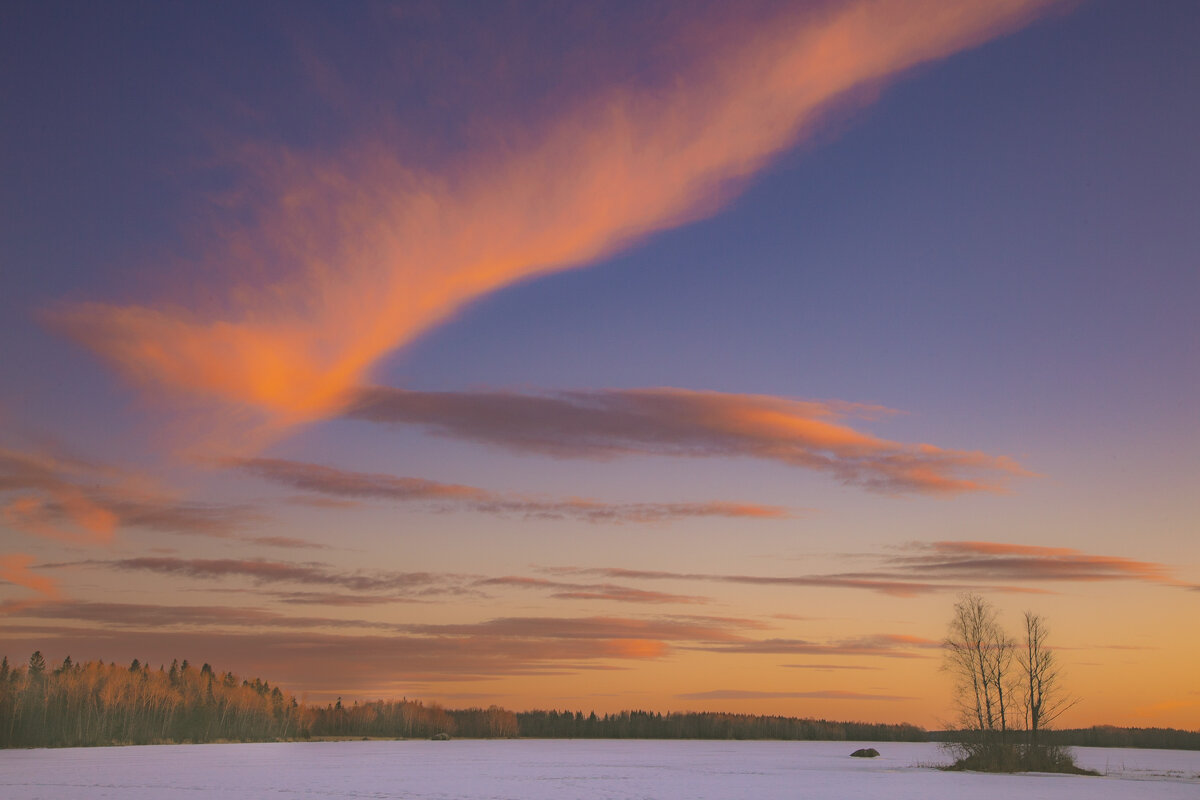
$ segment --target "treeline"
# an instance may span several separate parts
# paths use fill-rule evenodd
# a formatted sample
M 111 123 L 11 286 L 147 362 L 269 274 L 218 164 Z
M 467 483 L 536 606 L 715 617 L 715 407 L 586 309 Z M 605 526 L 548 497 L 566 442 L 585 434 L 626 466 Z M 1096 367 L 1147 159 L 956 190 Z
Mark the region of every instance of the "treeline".
M 12 666 L 6 657 L 0 660 L 0 747 L 48 747 L 179 742 L 260 741 L 338 737 L 421 738 L 443 735 L 466 737 L 731 739 L 926 741 L 926 731 L 911 725 L 891 725 L 717 713 L 661 713 L 629 711 L 601 716 L 575 711 L 535 711 L 516 713 L 497 707 L 454 710 L 410 700 L 318 705 L 300 704 L 293 695 L 258 678 L 244 679 L 230 672 L 217 672 L 207 663 L 198 668 L 185 660 L 156 668 L 135 659 L 128 667 L 100 661 L 75 664 L 70 658 L 51 668 L 38 651 L 24 665 Z
M 1095 726 L 1088 728 L 1053 730 L 1042 731 L 1043 741 L 1050 745 L 1119 748 L 1200 750 L 1200 731 L 1192 731 L 1169 728 L 1131 728 L 1112 726 Z M 928 737 L 931 741 L 946 742 L 957 741 L 962 735 L 962 731 L 930 731 Z
M 1196 750 L 1200 750 L 1200 731 L 1192 731 L 1169 728 L 1127 728 L 1111 726 L 1094 726 L 1089 728 L 1056 730 L 1047 732 L 1046 737 L 1048 741 L 1058 744 L 1080 746 Z
M 117 743 L 202 742 L 224 739 L 247 741 L 286 738 L 296 735 L 299 708 L 295 698 L 260 680 L 244 681 L 229 673 L 217 675 L 207 663 L 198 669 L 186 661 L 154 670 L 135 659 L 127 668 L 101 662 L 73 663 L 69 657 L 60 665 L 49 670 L 39 651 L 34 653 L 27 665 L 13 668 L 5 657 L 0 663 L 0 747 L 83 746 Z
M 928 741 L 925 729 L 910 724 L 881 724 L 857 722 L 840 722 L 779 716 L 765 716 L 708 712 L 659 713 L 643 711 L 627 711 L 599 716 L 593 712 L 586 717 L 581 711 L 537 711 L 516 713 L 520 736 L 534 738 L 739 739 L 869 741 Z
M 321 737 L 429 737 L 440 734 L 479 738 L 518 736 L 516 714 L 500 708 L 453 710 L 409 700 L 343 705 L 341 701 L 324 706 L 300 704 L 293 695 L 258 678 L 244 680 L 231 672 L 217 673 L 208 663 L 196 668 L 186 660 L 156 669 L 136 659 L 127 667 L 101 662 L 74 663 L 68 656 L 58 667 L 48 668 L 40 652 L 35 652 L 26 665 L 13 667 L 5 656 L 0 662 L 0 747 L 59 747 L 172 742 L 257 741 Z
M 487 708 L 445 709 L 436 704 L 426 705 L 418 701 L 375 701 L 344 706 L 340 700 L 332 706 L 300 706 L 302 723 L 299 729 L 299 738 L 334 737 L 426 738 L 442 734 L 472 738 L 510 738 L 519 736 L 518 715 L 497 706 Z

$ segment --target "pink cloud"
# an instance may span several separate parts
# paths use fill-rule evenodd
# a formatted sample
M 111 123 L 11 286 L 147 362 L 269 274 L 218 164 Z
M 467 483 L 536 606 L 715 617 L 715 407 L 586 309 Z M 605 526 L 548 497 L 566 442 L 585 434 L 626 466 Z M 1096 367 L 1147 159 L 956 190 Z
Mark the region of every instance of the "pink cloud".
M 668 388 L 577 391 L 538 394 L 492 391 L 460 392 L 421 392 L 377 387 L 363 390 L 346 412 L 349 417 L 383 423 L 414 425 L 436 434 L 558 457 L 609 458 L 636 454 L 687 457 L 750 457 L 824 472 L 842 482 L 886 493 L 918 492 L 936 494 L 1002 490 L 1011 477 L 1031 475 L 1009 457 L 889 441 L 858 430 L 845 422 L 847 417 L 878 414 L 879 409 L 843 403 Z
M 655 87 L 602 87 L 543 122 L 514 123 L 498 145 L 432 173 L 407 162 L 381 140 L 363 142 L 331 155 L 259 148 L 251 158 L 261 176 L 250 196 L 275 200 L 247 211 L 255 222 L 220 236 L 228 248 L 213 254 L 205 276 L 237 274 L 222 285 L 205 287 L 212 307 L 182 307 L 165 302 L 136 305 L 81 304 L 59 308 L 48 316 L 53 324 L 136 380 L 264 419 L 265 432 L 338 413 L 383 356 L 445 321 L 474 299 L 523 279 L 587 265 L 652 233 L 715 213 L 776 155 L 808 136 L 832 106 L 866 100 L 870 91 L 915 66 L 949 55 L 1021 26 L 1050 4 L 1044 0 L 883 0 L 847 0 L 816 7 L 787 3 L 772 15 L 710 21 L 710 32 L 681 45 L 672 78 Z M 699 10 L 691 28 L 705 28 Z

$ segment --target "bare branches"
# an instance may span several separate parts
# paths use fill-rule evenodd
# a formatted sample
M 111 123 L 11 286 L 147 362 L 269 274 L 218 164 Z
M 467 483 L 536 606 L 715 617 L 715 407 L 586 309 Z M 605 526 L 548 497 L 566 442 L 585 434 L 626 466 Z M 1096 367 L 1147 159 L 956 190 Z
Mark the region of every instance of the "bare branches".
M 1010 726 L 1010 713 L 1015 705 L 1011 671 L 1016 645 L 999 624 L 995 607 L 979 595 L 967 594 L 959 597 L 944 645 L 945 658 L 944 668 L 954 674 L 956 681 L 955 699 L 959 708 L 961 725 L 964 729 L 1003 739 Z
M 1030 743 L 1037 744 L 1040 731 L 1044 730 L 1067 710 L 1080 701 L 1065 692 L 1061 685 L 1061 674 L 1055 654 L 1046 644 L 1049 632 L 1044 618 L 1027 610 L 1024 616 L 1026 637 L 1025 646 L 1018 658 L 1023 674 L 1025 724 Z
M 997 609 L 987 600 L 977 594 L 964 594 L 956 603 L 944 646 L 944 669 L 952 673 L 956 680 L 955 701 L 958 708 L 960 730 L 971 735 L 972 740 L 982 744 L 1004 744 L 1010 731 L 1025 727 L 1028 745 L 1037 745 L 1039 734 L 1079 701 L 1064 691 L 1058 661 L 1047 643 L 1049 631 L 1044 618 L 1029 611 L 1024 614 L 1025 631 L 1024 642 L 1020 644 L 1007 634 L 999 622 Z

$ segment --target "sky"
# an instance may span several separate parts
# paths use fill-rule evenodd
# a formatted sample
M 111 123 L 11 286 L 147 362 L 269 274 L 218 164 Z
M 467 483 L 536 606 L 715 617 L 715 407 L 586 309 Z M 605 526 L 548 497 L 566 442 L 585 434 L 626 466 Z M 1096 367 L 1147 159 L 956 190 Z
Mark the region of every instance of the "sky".
M 825 0 L 807 3 L 5 3 L 0 16 L 0 651 L 11 659 L 193 661 L 279 683 L 309 701 L 410 697 L 462 707 L 739 711 L 944 726 L 955 714 L 939 646 L 960 593 L 984 594 L 1014 633 L 1026 609 L 1045 616 L 1075 705 L 1059 724 L 1199 727 L 1200 601 L 1200 314 L 1200 105 L 1200 10 L 1192 2 Z

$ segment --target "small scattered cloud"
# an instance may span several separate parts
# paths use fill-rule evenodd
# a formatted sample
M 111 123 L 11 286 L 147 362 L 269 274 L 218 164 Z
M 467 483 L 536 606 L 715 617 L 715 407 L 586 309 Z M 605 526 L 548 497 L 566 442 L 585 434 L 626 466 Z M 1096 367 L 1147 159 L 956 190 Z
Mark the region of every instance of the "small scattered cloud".
M 920 493 L 942 494 L 1002 490 L 1012 477 L 1031 475 L 1011 459 L 972 451 L 949 450 L 926 444 L 905 444 L 882 439 L 849 426 L 847 418 L 878 415 L 878 407 L 767 396 L 665 388 L 581 391 L 533 394 L 510 392 L 423 392 L 377 387 L 361 390 L 346 415 L 360 420 L 417 426 L 436 434 L 552 456 L 603 459 L 635 454 L 686 457 L 744 457 L 764 459 L 824 472 L 843 483 L 889 494 Z
M 338 498 L 386 500 L 401 503 L 416 503 L 435 511 L 463 511 L 504 516 L 517 516 L 529 519 L 577 519 L 594 523 L 658 523 L 690 518 L 780 519 L 790 517 L 789 510 L 776 506 L 717 501 L 664 503 L 611 503 L 585 498 L 550 499 L 498 493 L 471 486 L 444 483 L 426 479 L 342 470 L 327 466 L 283 459 L 247 458 L 224 460 L 226 466 L 242 470 L 263 479 L 293 488 Z

